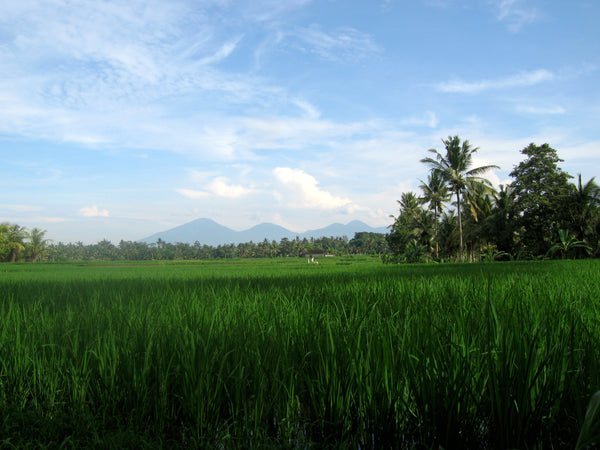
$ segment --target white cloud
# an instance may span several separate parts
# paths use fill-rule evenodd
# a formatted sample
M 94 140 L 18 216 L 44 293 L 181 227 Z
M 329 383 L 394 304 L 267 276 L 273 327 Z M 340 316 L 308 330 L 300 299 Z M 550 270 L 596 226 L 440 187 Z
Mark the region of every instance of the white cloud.
M 197 190 L 186 189 L 180 188 L 181 189 L 176 189 L 177 192 L 186 197 L 192 199 L 198 199 L 205 198 L 209 197 L 209 193 L 205 191 Z
M 484 80 L 472 82 L 457 80 L 443 82 L 436 85 L 438 91 L 450 93 L 477 93 L 490 90 L 495 90 L 511 88 L 532 86 L 537 84 L 555 79 L 556 75 L 548 70 L 541 69 L 539 70 L 519 73 L 519 74 L 500 79 L 490 80 Z
M 410 117 L 406 119 L 401 120 L 401 125 L 406 126 L 413 126 L 424 127 L 435 128 L 439 125 L 439 120 L 434 112 L 430 111 L 426 111 L 423 115 Z
M 177 192 L 186 197 L 192 199 L 201 199 L 213 196 L 235 199 L 246 195 L 252 192 L 252 190 L 243 186 L 231 184 L 229 180 L 225 177 L 220 176 L 215 178 L 208 184 L 204 190 L 180 189 L 176 189 Z M 190 170 L 191 177 L 197 180 L 202 178 L 202 174 L 194 170 Z
M 324 31 L 317 25 L 313 25 L 308 27 L 299 27 L 289 32 L 289 36 L 293 38 L 291 46 L 308 53 L 313 53 L 323 59 L 339 62 L 356 62 L 380 54 L 381 50 L 370 35 L 349 27 L 340 28 L 333 32 L 329 33 Z
M 350 199 L 336 196 L 319 188 L 317 180 L 312 176 L 299 169 L 295 169 L 284 167 L 276 167 L 273 172 L 284 193 L 277 192 L 281 197 L 281 201 L 283 201 L 289 206 L 293 208 L 306 208 L 333 209 L 344 208 L 349 210 L 353 210 L 357 209 Z
M 69 219 L 61 217 L 37 217 L 29 221 L 32 221 L 30 222 L 43 223 L 62 223 L 68 221 Z
M 42 208 L 39 206 L 20 204 L 0 204 L 0 209 L 4 209 L 13 211 L 18 212 L 28 212 L 41 210 Z
M 550 107 L 527 105 L 520 105 L 516 108 L 518 112 L 535 115 L 558 115 L 566 113 L 566 111 L 563 107 L 559 106 L 548 106 Z
M 240 185 L 236 185 L 230 184 L 226 177 L 218 177 L 209 185 L 208 189 L 216 195 L 220 197 L 231 198 L 238 198 L 242 196 L 246 195 L 252 191 Z
M 89 207 L 84 207 L 79 210 L 80 215 L 87 217 L 107 217 L 110 215 L 109 214 L 108 210 L 104 209 L 100 209 L 96 206 L 93 206 Z
M 492 4 L 496 12 L 497 19 L 501 21 L 505 21 L 508 25 L 510 31 L 517 32 L 525 25 L 535 22 L 540 19 L 542 15 L 540 11 L 528 5 L 527 6 L 523 0 L 492 0 Z

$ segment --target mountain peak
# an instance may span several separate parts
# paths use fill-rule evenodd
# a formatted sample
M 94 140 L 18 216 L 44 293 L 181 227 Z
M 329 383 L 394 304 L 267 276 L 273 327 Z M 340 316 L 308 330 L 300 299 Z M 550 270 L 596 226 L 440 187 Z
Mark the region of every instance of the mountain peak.
M 179 242 L 192 244 L 196 242 L 212 246 L 250 242 L 260 242 L 266 239 L 270 241 L 279 241 L 284 238 L 292 239 L 299 238 L 341 237 L 345 236 L 349 238 L 354 237 L 355 233 L 363 231 L 381 233 L 387 233 L 386 227 L 373 228 L 358 220 L 354 220 L 345 225 L 337 223 L 315 230 L 310 230 L 303 233 L 297 233 L 272 223 L 261 223 L 243 231 L 236 231 L 222 225 L 209 218 L 199 218 L 190 222 L 139 240 L 148 243 L 153 243 L 160 239 L 166 242 L 173 243 Z

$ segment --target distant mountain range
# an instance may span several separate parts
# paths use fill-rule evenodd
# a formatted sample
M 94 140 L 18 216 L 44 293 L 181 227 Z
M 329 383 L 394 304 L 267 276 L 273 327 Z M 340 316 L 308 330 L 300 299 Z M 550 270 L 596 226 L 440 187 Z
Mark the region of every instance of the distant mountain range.
M 219 224 L 211 219 L 201 218 L 162 232 L 156 233 L 139 241 L 149 243 L 156 243 L 160 239 L 169 243 L 175 243 L 179 242 L 192 244 L 197 241 L 203 245 L 216 246 L 226 244 L 236 244 L 250 242 L 260 242 L 265 239 L 278 242 L 284 238 L 292 239 L 299 238 L 341 237 L 346 236 L 350 239 L 358 232 L 388 233 L 387 227 L 373 228 L 360 221 L 355 220 L 347 224 L 334 223 L 326 227 L 301 233 L 297 233 L 275 224 L 269 223 L 262 223 L 244 231 L 236 231 Z

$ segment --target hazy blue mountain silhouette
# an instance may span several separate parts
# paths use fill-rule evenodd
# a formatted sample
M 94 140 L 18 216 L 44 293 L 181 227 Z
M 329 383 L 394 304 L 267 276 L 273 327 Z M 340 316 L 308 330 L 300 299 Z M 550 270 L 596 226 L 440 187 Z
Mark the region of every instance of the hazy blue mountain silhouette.
M 154 244 L 158 239 L 170 243 L 175 243 L 179 242 L 192 244 L 197 241 L 204 245 L 216 246 L 231 243 L 235 244 L 247 242 L 260 242 L 266 239 L 270 241 L 274 240 L 278 242 L 283 238 L 292 239 L 298 238 L 341 237 L 346 236 L 350 239 L 358 232 L 366 232 L 387 233 L 387 227 L 374 228 L 358 220 L 345 224 L 335 223 L 323 228 L 307 231 L 303 233 L 297 233 L 275 224 L 269 223 L 262 223 L 243 231 L 236 231 L 219 224 L 211 219 L 201 218 L 168 230 L 154 234 L 139 241 Z

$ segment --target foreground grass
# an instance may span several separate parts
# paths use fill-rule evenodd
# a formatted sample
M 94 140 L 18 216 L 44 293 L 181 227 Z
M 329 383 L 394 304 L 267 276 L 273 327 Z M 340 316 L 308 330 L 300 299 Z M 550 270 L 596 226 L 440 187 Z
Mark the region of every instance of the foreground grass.
M 454 265 L 384 266 L 371 259 L 331 259 L 312 266 L 295 259 L 161 265 L 139 264 L 82 265 L 0 264 L 0 446 L 95 447 L 293 447 L 352 446 L 364 448 L 460 448 L 574 448 L 589 399 L 600 387 L 599 261 L 581 261 Z

